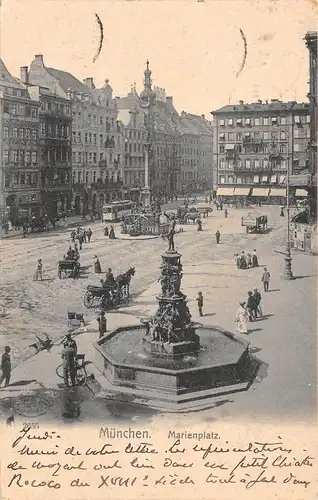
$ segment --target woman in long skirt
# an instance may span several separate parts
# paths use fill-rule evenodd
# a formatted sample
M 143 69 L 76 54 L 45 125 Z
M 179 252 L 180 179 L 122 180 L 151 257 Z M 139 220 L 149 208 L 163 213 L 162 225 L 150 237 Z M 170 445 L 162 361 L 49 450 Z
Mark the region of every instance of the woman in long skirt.
M 98 257 L 96 256 L 98 255 L 95 255 L 94 260 L 94 269 L 95 273 L 100 274 L 101 272 L 101 265 Z
M 248 313 L 245 306 L 246 302 L 240 302 L 236 314 L 236 318 L 235 323 L 236 321 L 236 327 L 238 332 L 247 334 L 248 332 L 247 325 L 249 318 Z

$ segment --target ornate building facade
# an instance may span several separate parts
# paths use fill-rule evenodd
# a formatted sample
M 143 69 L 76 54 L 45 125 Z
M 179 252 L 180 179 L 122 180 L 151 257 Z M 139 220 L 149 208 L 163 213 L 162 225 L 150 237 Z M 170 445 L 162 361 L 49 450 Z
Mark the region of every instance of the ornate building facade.
M 262 198 L 272 197 L 281 199 L 286 197 L 286 185 L 287 169 L 291 172 L 298 170 L 306 169 L 308 160 L 307 147 L 309 136 L 309 105 L 305 103 L 285 102 L 274 99 L 270 101 L 251 103 L 245 103 L 241 100 L 239 104 L 226 106 L 213 112 L 214 143 L 213 152 L 216 169 L 216 187 L 219 195 L 228 196 L 256 196 Z
M 45 66 L 42 55 L 37 55 L 31 64 L 29 74 L 29 82 L 35 85 L 45 86 L 59 97 L 70 100 L 72 115 L 72 171 L 73 207 L 76 213 L 100 212 L 103 203 L 117 199 L 121 199 L 123 195 L 122 172 L 122 142 L 120 125 L 117 121 L 117 111 L 116 102 L 112 95 L 112 89 L 107 79 L 101 89 L 96 88 L 92 78 L 86 78 L 83 83 L 69 73 Z
M 39 112 L 40 104 L 31 98 L 27 89 L 15 78 L 9 72 L 0 59 L 0 203 L 1 217 L 9 219 L 14 225 L 18 219 L 41 215 L 41 174 L 39 160 L 38 133 L 39 127 Z

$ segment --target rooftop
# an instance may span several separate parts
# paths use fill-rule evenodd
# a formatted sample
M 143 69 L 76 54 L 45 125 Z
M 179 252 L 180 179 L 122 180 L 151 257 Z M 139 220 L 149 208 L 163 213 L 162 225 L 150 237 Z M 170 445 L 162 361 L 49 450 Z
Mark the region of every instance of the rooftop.
M 70 88 L 74 91 L 85 94 L 91 94 L 91 90 L 70 73 L 64 71 L 46 67 L 46 70 L 57 80 L 65 92 Z
M 245 103 L 241 101 L 237 104 L 223 106 L 223 107 L 211 112 L 212 115 L 219 114 L 236 113 L 243 112 L 271 112 L 275 111 L 280 112 L 290 112 L 291 110 L 296 111 L 309 110 L 309 103 L 298 103 L 295 101 L 284 102 L 277 99 L 273 99 L 271 100 L 260 101 L 249 103 Z

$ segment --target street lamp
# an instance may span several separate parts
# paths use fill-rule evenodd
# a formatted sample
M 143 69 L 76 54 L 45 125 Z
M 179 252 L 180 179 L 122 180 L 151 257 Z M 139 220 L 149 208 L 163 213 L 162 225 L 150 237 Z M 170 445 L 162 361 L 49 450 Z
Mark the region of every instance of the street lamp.
M 283 277 L 283 279 L 288 280 L 293 280 L 294 278 L 292 271 L 292 259 L 291 255 L 290 232 L 290 208 L 289 204 L 290 192 L 289 194 L 290 188 L 290 167 L 293 160 L 293 152 L 294 144 L 293 146 L 294 134 L 294 120 L 292 114 L 292 121 L 291 142 L 291 146 L 292 150 L 291 154 L 288 154 L 287 166 L 286 193 L 286 200 L 287 222 L 287 236 L 285 256 L 284 255 L 285 263 Z

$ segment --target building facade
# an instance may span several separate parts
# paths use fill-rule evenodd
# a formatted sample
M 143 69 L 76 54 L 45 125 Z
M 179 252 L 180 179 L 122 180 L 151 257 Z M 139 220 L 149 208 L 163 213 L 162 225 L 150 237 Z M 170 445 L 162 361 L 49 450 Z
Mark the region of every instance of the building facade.
M 229 105 L 213 112 L 214 144 L 213 152 L 217 179 L 217 194 L 227 196 L 252 196 L 267 199 L 281 199 L 286 197 L 287 168 L 291 174 L 295 170 L 305 169 L 308 161 L 307 146 L 309 139 L 309 105 L 305 103 L 285 102 L 273 99 L 269 101 L 245 104 L 242 100 L 238 105 Z
M 213 133 L 212 124 L 205 119 L 204 115 L 200 116 L 188 113 L 182 110 L 179 121 L 179 129 L 182 138 L 181 157 L 181 173 L 179 185 L 179 192 L 184 194 L 194 192 L 202 192 L 213 188 L 213 153 L 212 149 L 213 145 Z
M 5 218 L 15 224 L 23 219 L 29 219 L 33 216 L 39 216 L 41 211 L 41 176 L 39 160 L 38 134 L 39 126 L 39 102 L 32 100 L 27 89 L 15 78 L 10 74 L 2 61 L 0 59 L 0 200 L 1 218 Z

